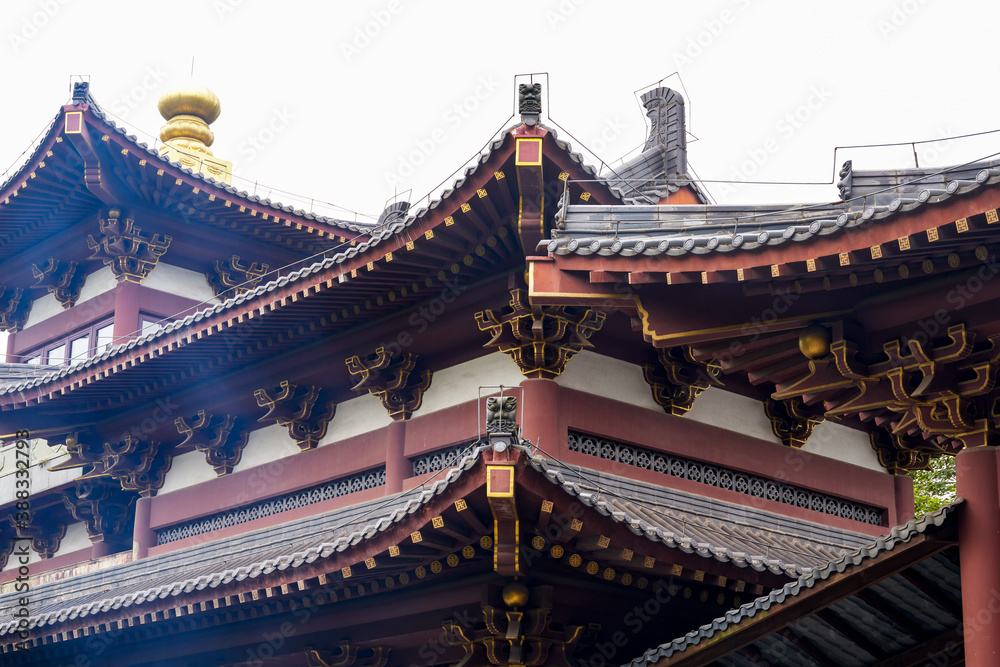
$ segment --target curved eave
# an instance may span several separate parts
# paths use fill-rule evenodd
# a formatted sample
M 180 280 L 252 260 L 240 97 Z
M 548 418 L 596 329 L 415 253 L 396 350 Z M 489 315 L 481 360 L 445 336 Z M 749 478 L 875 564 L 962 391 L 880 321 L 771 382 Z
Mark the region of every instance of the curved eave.
M 566 228 L 540 247 L 556 258 L 557 266 L 569 270 L 593 270 L 605 257 L 609 270 L 628 271 L 733 272 L 765 267 L 764 278 L 808 273 L 807 265 L 843 267 L 899 255 L 924 255 L 952 243 L 963 243 L 979 235 L 997 236 L 996 212 L 1000 204 L 1000 170 L 985 166 L 978 171 L 974 180 L 952 180 L 942 188 L 928 188 L 918 193 L 904 194 L 883 205 L 865 205 L 864 201 L 793 207 L 762 207 L 738 209 L 731 207 L 674 206 L 626 207 L 569 207 Z
M 83 363 L 0 391 L 0 410 L 36 405 L 89 387 L 91 393 L 97 384 L 110 389 L 115 375 L 128 374 L 183 378 L 190 363 L 176 357 L 207 349 L 234 364 L 233 349 L 215 335 L 239 324 L 242 318 L 284 312 L 274 320 L 283 333 L 298 329 L 298 309 L 307 310 L 321 328 L 305 337 L 350 328 L 378 314 L 400 311 L 426 298 L 424 292 L 375 304 L 368 289 L 373 283 L 382 286 L 408 284 L 419 278 L 440 276 L 443 271 L 451 279 L 456 266 L 461 280 L 466 273 L 480 279 L 495 267 L 524 258 L 509 224 L 517 209 L 518 193 L 513 167 L 514 142 L 510 132 L 502 133 L 439 197 L 414 213 L 374 231 L 369 238 L 329 257 L 235 297 L 174 322 L 163 329 L 115 347 Z M 564 164 L 577 175 L 595 173 L 562 141 L 547 156 L 558 169 Z M 344 309 L 365 305 L 349 318 L 329 318 Z M 154 368 L 167 365 L 166 358 L 174 359 L 175 367 Z M 287 346 L 293 337 L 283 339 Z
M 56 116 L 35 150 L 18 171 L 0 186 L 0 248 L 7 257 L 45 240 L 56 230 L 73 223 L 103 205 L 123 203 L 103 201 L 88 189 L 85 183 L 85 161 L 66 139 L 66 116 L 70 113 L 81 113 L 83 131 L 87 133 L 89 142 L 104 149 L 98 157 L 101 169 L 120 177 L 128 195 L 180 217 L 194 218 L 219 228 L 234 229 L 259 238 L 283 237 L 285 243 L 314 252 L 333 247 L 347 239 L 367 240 L 371 227 L 317 215 L 243 191 L 168 160 L 114 123 L 93 103 L 65 105 Z
M 218 599 L 223 591 L 236 587 L 254 591 L 255 581 L 283 578 L 291 583 L 334 572 L 379 554 L 399 540 L 393 536 L 421 528 L 434 514 L 422 510 L 432 507 L 437 515 L 458 497 L 464 497 L 484 482 L 475 468 L 480 467 L 481 449 L 474 449 L 439 480 L 392 497 L 371 502 L 375 507 L 360 520 L 323 530 L 280 547 L 274 546 L 264 553 L 233 553 L 230 558 L 213 558 L 199 566 L 197 552 L 210 552 L 217 544 L 198 545 L 188 552 L 186 572 L 180 575 L 149 573 L 145 581 L 126 587 L 126 593 L 108 591 L 105 585 L 87 595 L 64 594 L 59 597 L 84 597 L 87 601 L 65 604 L 56 599 L 35 602 L 40 608 L 33 616 L 29 626 L 39 635 L 52 633 L 47 628 L 79 619 L 84 627 L 100 621 L 82 621 L 84 617 L 101 617 L 108 614 L 140 614 L 163 599 L 195 597 L 211 600 Z M 17 637 L 18 621 L 0 622 L 0 643 L 6 643 Z M 176 554 L 169 553 L 153 558 L 168 566 L 176 566 Z M 147 567 L 147 561 L 139 560 L 118 567 L 128 570 Z M 346 510 L 335 510 L 331 515 L 331 524 Z M 51 582 L 46 588 L 60 588 L 59 582 Z M 260 533 L 275 533 L 274 529 L 263 529 Z M 44 590 L 34 592 L 37 598 L 45 594 Z M 8 601 L 0 596 L 0 604 Z
M 512 179 L 496 177 L 497 171 L 512 158 L 512 142 L 503 137 L 436 200 L 406 219 L 390 223 L 367 241 L 174 322 L 157 331 L 112 348 L 80 364 L 0 390 L 0 409 L 8 410 L 35 405 L 77 392 L 94 393 L 98 384 L 114 394 L 135 390 L 124 378 L 121 389 L 113 390 L 117 377 L 136 376 L 143 385 L 183 379 L 191 364 L 208 363 L 206 356 L 222 360 L 212 364 L 247 364 L 251 356 L 236 355 L 232 343 L 220 334 L 248 319 L 269 317 L 269 327 L 257 329 L 260 339 L 281 335 L 281 346 L 301 345 L 306 339 L 356 327 L 375 316 L 405 309 L 441 289 L 440 273 L 450 280 L 471 281 L 489 274 L 493 267 L 523 258 L 503 215 L 493 222 L 486 209 L 491 201 L 517 197 L 506 185 Z M 426 276 L 437 286 L 376 301 L 371 294 L 371 286 L 406 285 Z M 359 312 L 344 318 L 339 315 L 343 309 L 358 306 Z M 316 327 L 299 332 L 308 321 L 315 321 Z M 249 350 L 259 338 L 245 341 Z M 488 243 L 478 243 L 476 237 L 484 237 Z M 496 204 L 506 210 L 510 203 Z
M 821 593 L 825 586 L 842 582 L 853 575 L 859 581 L 855 590 L 864 589 L 866 569 L 896 558 L 902 563 L 897 570 L 886 568 L 891 575 L 912 564 L 907 547 L 920 547 L 927 558 L 952 543 L 947 536 L 940 540 L 935 539 L 936 533 L 953 531 L 959 517 L 957 510 L 963 503 L 959 500 L 940 509 L 896 527 L 886 535 L 865 546 L 805 575 L 781 588 L 729 612 L 725 615 L 681 637 L 652 649 L 628 663 L 628 667 L 666 666 L 691 659 L 690 664 L 708 664 L 708 660 L 719 658 L 751 642 L 744 639 L 742 633 L 754 630 L 752 626 L 774 617 L 815 593 Z M 713 650 L 711 657 L 699 655 L 702 650 Z

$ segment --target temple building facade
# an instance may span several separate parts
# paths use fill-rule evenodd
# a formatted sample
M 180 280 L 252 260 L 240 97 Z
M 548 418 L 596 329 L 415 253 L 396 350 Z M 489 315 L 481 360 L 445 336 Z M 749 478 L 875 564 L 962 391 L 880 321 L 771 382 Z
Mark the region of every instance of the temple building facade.
M 641 96 L 651 129 L 640 154 L 615 170 L 598 173 L 542 122 L 540 83 L 519 86 L 520 117 L 426 209 L 395 201 L 371 224 L 325 217 L 234 188 L 230 163 L 210 149 L 221 103 L 211 91 L 193 84 L 161 98 L 162 144 L 152 149 L 112 122 L 82 82 L 19 171 L 0 187 L 0 329 L 7 332 L 7 363 L 0 367 L 0 651 L 2 665 L 246 667 L 568 665 L 1000 665 L 1000 575 L 990 557 L 1000 545 L 998 338 L 1000 165 L 980 161 L 947 169 L 841 170 L 836 202 L 744 207 L 714 205 L 687 170 L 684 99 L 662 86 Z M 914 517 L 912 471 L 957 454 L 961 500 L 925 517 Z

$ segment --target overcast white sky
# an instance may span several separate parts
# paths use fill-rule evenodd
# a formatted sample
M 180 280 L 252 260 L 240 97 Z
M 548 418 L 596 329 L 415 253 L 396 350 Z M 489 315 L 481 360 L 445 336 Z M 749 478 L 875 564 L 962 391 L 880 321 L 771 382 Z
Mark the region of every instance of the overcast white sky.
M 927 0 L 809 2 L 776 0 L 721 0 L 687 3 L 572 0 L 493 2 L 410 0 L 340 2 L 239 0 L 156 1 L 8 0 L 0 24 L 0 44 L 6 80 L 0 140 L 0 172 L 16 161 L 69 96 L 70 75 L 89 75 L 93 97 L 106 109 L 151 136 L 163 123 L 154 106 L 159 94 L 187 81 L 194 55 L 196 81 L 212 88 L 222 99 L 223 115 L 214 125 L 216 155 L 238 163 L 239 186 L 292 204 L 283 190 L 377 216 L 397 188 L 415 203 L 472 157 L 507 122 L 516 107 L 515 74 L 548 71 L 546 114 L 609 163 L 643 144 L 647 123 L 634 93 L 679 71 L 689 107 L 689 161 L 701 178 L 831 182 L 834 173 L 834 146 L 933 139 L 1000 128 L 1000 92 L 995 42 L 1000 3 Z M 705 186 L 721 203 L 835 200 L 835 187 L 732 187 L 710 183 Z M 920 146 L 921 165 L 952 164 L 1000 151 L 1000 133 L 972 140 Z M 849 156 L 860 169 L 913 165 L 912 149 L 838 152 L 836 166 Z M 664 83 L 680 87 L 676 75 Z

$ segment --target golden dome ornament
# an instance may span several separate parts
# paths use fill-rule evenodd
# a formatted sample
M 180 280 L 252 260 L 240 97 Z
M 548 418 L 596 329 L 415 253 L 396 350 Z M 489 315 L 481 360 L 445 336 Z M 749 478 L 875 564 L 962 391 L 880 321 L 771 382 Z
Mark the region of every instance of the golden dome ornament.
M 803 355 L 812 360 L 817 360 L 826 357 L 830 352 L 832 340 L 831 332 L 825 327 L 817 323 L 813 323 L 803 329 L 799 336 L 799 348 Z
M 502 598 L 505 604 L 509 607 L 516 608 L 525 606 L 529 602 L 530 593 L 528 587 L 524 584 L 518 581 L 514 581 L 507 584 L 502 591 Z
M 167 121 L 160 131 L 159 138 L 163 143 L 158 152 L 172 162 L 178 162 L 183 166 L 228 184 L 232 182 L 232 163 L 215 157 L 209 147 L 214 143 L 215 137 L 209 126 L 219 118 L 222 108 L 218 96 L 208 88 L 189 81 L 188 84 L 167 92 L 160 97 L 157 107 L 163 118 Z

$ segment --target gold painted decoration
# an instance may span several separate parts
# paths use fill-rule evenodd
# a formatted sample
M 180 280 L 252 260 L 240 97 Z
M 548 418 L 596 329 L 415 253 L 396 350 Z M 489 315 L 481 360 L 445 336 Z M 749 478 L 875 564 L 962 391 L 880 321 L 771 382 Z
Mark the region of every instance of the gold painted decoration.
M 16 333 L 24 327 L 33 302 L 27 298 L 22 298 L 22 288 L 0 286 L 0 332 Z
M 947 328 L 945 338 L 927 342 L 927 336 L 915 336 L 905 341 L 895 339 L 884 344 L 880 361 L 867 365 L 856 359 L 856 347 L 847 340 L 832 343 L 830 358 L 810 362 L 807 374 L 778 385 L 772 399 L 780 401 L 807 395 L 813 405 L 824 405 L 826 417 L 855 416 L 883 427 L 888 436 L 879 436 L 871 442 L 881 462 L 893 473 L 925 467 L 932 456 L 956 452 L 964 447 L 1000 445 L 1000 395 L 995 386 L 1000 364 L 1000 335 L 979 342 L 975 333 L 960 324 Z
M 158 110 L 167 123 L 160 129 L 160 140 L 164 142 L 158 152 L 169 160 L 228 184 L 232 182 L 232 163 L 214 156 L 210 148 L 214 141 L 214 134 L 209 127 L 221 114 L 221 103 L 218 97 L 208 88 L 191 83 L 162 95 L 158 103 Z
M 377 348 L 375 352 L 364 357 L 358 356 L 351 357 L 345 360 L 349 373 L 359 378 L 352 391 L 365 391 L 378 397 L 393 420 L 400 421 L 408 419 L 421 405 L 423 395 L 431 384 L 432 372 L 426 369 L 418 370 L 418 355 L 412 353 L 392 354 L 384 348 Z
M 315 448 L 326 433 L 328 425 L 335 415 L 336 404 L 332 399 L 329 392 L 317 386 L 296 385 L 283 380 L 278 386 L 270 389 L 262 388 L 255 391 L 254 395 L 260 407 L 267 408 L 267 412 L 258 421 L 264 423 L 274 423 L 287 427 L 290 436 L 303 451 Z
M 719 378 L 721 367 L 719 363 L 714 361 L 702 362 L 695 359 L 689 346 L 681 346 L 672 348 L 657 348 L 658 364 L 644 364 L 643 369 L 643 377 L 652 390 L 654 400 L 669 414 L 676 416 L 684 416 L 692 407 L 698 396 L 711 386 L 722 387 L 723 383 Z
M 120 219 L 121 213 L 118 209 L 111 208 L 105 217 L 99 220 L 101 235 L 96 240 L 93 235 L 88 235 L 87 243 L 92 253 L 88 259 L 102 261 L 105 265 L 109 266 L 119 282 L 132 282 L 141 283 L 156 266 L 160 257 L 166 253 L 172 240 L 172 236 L 155 234 L 151 236 L 144 235 L 131 218 Z
M 219 477 L 231 473 L 241 459 L 242 452 L 247 443 L 249 432 L 240 428 L 239 419 L 231 415 L 215 415 L 201 410 L 188 420 L 182 417 L 175 419 L 175 425 L 179 433 L 185 437 L 178 447 L 192 446 L 205 454 L 206 462 L 212 466 Z
M 66 439 L 66 446 L 71 458 L 49 469 L 53 471 L 83 467 L 88 468 L 78 480 L 91 480 L 109 478 L 118 482 L 123 490 L 136 491 L 143 497 L 152 497 L 161 488 L 172 463 L 172 457 L 167 448 L 156 441 L 140 440 L 127 433 L 120 440 L 98 444 L 85 435 L 82 439 L 75 437 Z
M 519 519 L 515 494 L 515 466 L 511 464 L 488 463 L 486 469 L 487 497 L 494 519 L 494 529 L 493 558 L 494 570 L 500 574 L 508 576 L 522 575 L 520 559 L 520 538 Z
M 35 521 L 25 522 L 16 520 L 14 516 L 7 517 L 16 534 L 19 539 L 30 539 L 32 549 L 44 560 L 51 558 L 58 550 L 62 540 L 65 536 L 67 527 L 65 523 L 54 521 L 40 521 L 36 513 L 34 517 Z
M 109 479 L 94 479 L 79 482 L 62 493 L 64 504 L 76 520 L 84 523 L 89 537 L 92 542 L 114 543 L 118 542 L 131 543 L 132 535 L 129 526 L 134 517 L 136 494 L 124 492 L 118 483 Z
M 523 667 L 540 667 L 550 665 L 570 665 L 577 645 L 592 645 L 600 626 L 595 624 L 587 626 L 564 626 L 552 622 L 553 590 L 551 586 L 537 586 L 530 589 L 519 583 L 513 583 L 499 591 L 494 585 L 484 595 L 485 602 L 481 608 L 483 622 L 472 625 L 447 620 L 442 623 L 445 633 L 445 640 L 449 645 L 463 647 L 465 655 L 457 664 L 469 667 L 486 667 L 492 665 L 515 665 Z
M 391 649 L 387 647 L 361 647 L 349 641 L 341 641 L 336 649 L 328 650 L 317 650 L 310 647 L 304 653 L 307 667 L 386 667 Z
M 255 288 L 260 282 L 269 269 L 269 264 L 244 261 L 237 255 L 233 255 L 228 259 L 215 261 L 214 269 L 205 274 L 207 281 L 217 298 L 228 298 L 237 296 Z
M 582 349 L 593 347 L 588 339 L 602 327 L 606 317 L 604 313 L 590 309 L 566 306 L 531 306 L 526 289 L 512 289 L 508 307 L 500 310 L 486 310 L 476 314 L 477 324 L 480 330 L 489 332 L 492 337 L 483 347 L 498 349 L 511 357 L 525 376 L 529 378 L 553 378 L 562 374 L 569 360 Z
M 818 408 L 807 406 L 798 398 L 790 398 L 779 402 L 769 397 L 764 404 L 766 414 L 771 423 L 773 432 L 785 446 L 798 449 L 803 446 L 811 435 L 816 425 L 824 421 L 822 405 Z
M 54 296 L 64 309 L 70 309 L 79 298 L 85 277 L 83 271 L 79 271 L 76 262 L 64 262 L 51 257 L 40 267 L 36 264 L 32 264 L 32 273 L 37 282 L 31 288 L 45 289 Z

